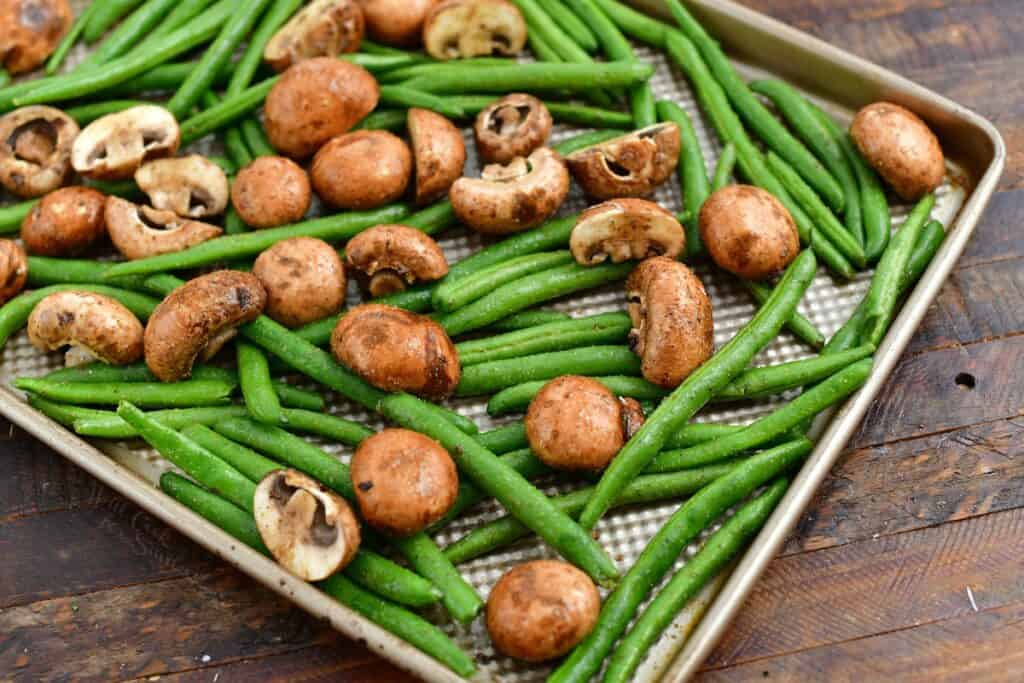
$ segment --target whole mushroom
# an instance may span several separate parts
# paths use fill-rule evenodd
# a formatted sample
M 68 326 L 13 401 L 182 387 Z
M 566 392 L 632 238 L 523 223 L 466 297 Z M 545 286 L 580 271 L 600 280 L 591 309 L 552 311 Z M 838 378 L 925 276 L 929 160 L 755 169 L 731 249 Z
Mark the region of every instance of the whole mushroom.
M 476 118 L 474 130 L 477 149 L 483 162 L 507 164 L 517 157 L 525 157 L 546 143 L 551 133 L 553 122 L 551 115 L 544 103 L 529 94 L 515 93 L 506 96 L 482 110 Z
M 114 299 L 94 293 L 75 291 L 64 291 L 49 295 L 38 303 L 29 317 L 27 327 L 29 340 L 38 350 L 49 351 L 70 347 L 65 355 L 66 366 L 75 366 L 99 360 L 104 363 L 121 365 L 137 361 L 143 354 L 143 326 L 131 311 Z
M 857 147 L 867 160 L 904 200 L 915 201 L 938 188 L 942 184 L 945 174 L 945 157 L 937 137 L 922 119 L 904 107 L 889 102 L 878 102 L 860 109 L 851 126 L 850 133 Z
M 292 65 L 305 59 L 320 57 L 336 57 L 341 54 L 355 52 L 359 49 L 364 33 L 364 19 L 362 10 L 357 0 L 314 0 L 295 14 L 272 38 L 265 47 L 263 58 L 276 71 L 280 73 Z
M 399 199 L 404 193 L 409 183 L 412 171 L 412 153 L 404 141 L 388 131 L 356 131 L 333 138 L 317 152 L 312 162 L 311 173 L 312 184 L 318 196 L 330 205 L 343 209 L 364 210 L 375 208 Z
M 140 189 L 148 195 L 151 204 L 155 209 L 170 211 L 182 217 L 199 218 L 218 215 L 225 211 L 229 197 L 228 181 L 224 172 L 218 165 L 199 155 L 189 155 L 184 157 L 154 160 L 143 165 L 135 173 L 135 180 Z
M 59 189 L 43 197 L 23 221 L 20 235 L 29 253 L 47 256 L 65 257 L 79 254 L 100 240 L 106 233 L 105 205 L 107 196 L 90 188 L 74 186 Z
M 372 38 L 385 44 L 408 47 L 417 45 L 421 40 L 424 21 L 430 10 L 440 0 L 360 0 L 365 19 L 367 31 Z
M 686 244 L 685 230 L 674 215 L 655 203 L 639 199 L 615 199 L 593 206 L 581 213 L 570 237 L 570 248 L 576 262 L 582 265 L 596 265 L 609 259 L 616 263 L 633 259 L 638 260 L 661 255 L 677 258 L 684 251 Z
M 80 129 L 75 121 L 59 110 L 45 106 L 29 106 L 12 111 L 0 118 L 0 184 L 18 197 L 37 197 L 60 188 L 71 174 L 71 151 Z
M 602 200 L 623 197 L 646 197 L 670 177 L 678 164 L 681 142 L 679 128 L 673 123 L 660 123 L 572 153 L 566 158 L 570 171 L 585 193 L 596 199 Z
M 28 270 L 27 256 L 22 248 L 18 243 L 11 240 L 0 240 L 0 306 L 21 292 L 27 280 Z
M 84 128 L 74 141 L 71 156 L 72 167 L 80 174 L 90 178 L 105 180 L 120 180 L 131 178 L 137 169 L 147 160 L 173 156 L 180 145 L 180 130 L 173 114 L 163 107 L 152 105 L 139 105 L 97 119 Z
M 222 229 L 214 225 L 181 217 L 172 211 L 161 211 L 148 206 L 141 206 L 117 197 L 109 196 L 106 200 L 104 214 L 107 231 L 113 244 L 124 257 L 134 260 L 180 251 L 222 235 Z
M 312 199 L 310 181 L 305 171 L 298 164 L 284 157 L 259 157 L 239 171 L 231 185 L 231 197 L 232 203 L 239 216 L 249 226 L 258 229 L 269 228 L 300 221 L 309 209 Z
M 252 272 L 262 283 L 267 293 L 266 314 L 287 327 L 297 327 L 335 314 L 344 306 L 347 282 L 343 264 L 337 252 L 323 240 L 305 237 L 299 237 L 280 241 L 259 255 L 254 264 Z
M 403 291 L 413 284 L 438 280 L 448 274 L 448 263 L 441 248 L 432 238 L 418 230 L 403 225 L 379 225 L 362 232 L 348 242 L 345 249 L 346 265 L 349 271 L 353 272 L 361 287 L 373 298 Z
M 54 50 L 71 25 L 72 13 L 68 0 L 5 0 L 0 6 L 0 66 L 13 75 L 29 72 L 40 66 Z
M 435 6 L 426 17 L 423 32 L 423 43 L 428 54 L 437 59 L 460 59 L 497 54 L 515 56 L 523 50 L 527 37 L 527 28 L 525 20 L 517 7 L 507 0 L 445 0 Z
M 415 202 L 419 205 L 427 205 L 443 197 L 462 174 L 467 155 L 462 133 L 446 118 L 429 110 L 413 108 L 408 111 L 407 126 L 411 140 L 415 165 Z

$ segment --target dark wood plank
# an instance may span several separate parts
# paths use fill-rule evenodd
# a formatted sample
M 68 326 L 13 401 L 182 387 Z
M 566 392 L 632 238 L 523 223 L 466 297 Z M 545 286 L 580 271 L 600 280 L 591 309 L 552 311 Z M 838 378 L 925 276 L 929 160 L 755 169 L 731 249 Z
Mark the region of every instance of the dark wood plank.
M 994 196 L 988 209 L 967 246 L 958 264 L 960 268 L 1003 260 L 1010 260 L 1024 257 L 1024 235 L 1019 227 L 1024 221 L 1024 190 L 1002 191 Z

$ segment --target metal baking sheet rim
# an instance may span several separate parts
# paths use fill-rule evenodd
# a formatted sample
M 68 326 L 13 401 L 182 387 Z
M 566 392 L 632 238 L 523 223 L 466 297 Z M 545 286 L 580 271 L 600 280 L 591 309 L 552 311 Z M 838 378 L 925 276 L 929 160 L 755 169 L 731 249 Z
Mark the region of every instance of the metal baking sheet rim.
M 761 33 L 770 32 L 778 40 L 860 74 L 881 89 L 936 107 L 966 126 L 981 132 L 992 145 L 993 155 L 949 231 L 946 241 L 908 300 L 877 354 L 875 370 L 867 383 L 831 420 L 780 506 L 726 580 L 664 675 L 666 681 L 684 681 L 696 671 L 725 631 L 768 563 L 773 559 L 864 416 L 963 251 L 992 196 L 1005 165 L 1006 149 L 1000 134 L 990 122 L 950 100 L 893 73 L 770 18 L 728 0 L 690 0 L 695 9 L 709 11 Z M 404 669 L 431 682 L 464 680 L 441 664 L 287 572 L 166 495 L 155 495 L 151 485 L 92 445 L 36 411 L 6 388 L 0 390 L 0 413 L 122 495 L 249 576 Z M 482 672 L 473 680 L 487 680 Z

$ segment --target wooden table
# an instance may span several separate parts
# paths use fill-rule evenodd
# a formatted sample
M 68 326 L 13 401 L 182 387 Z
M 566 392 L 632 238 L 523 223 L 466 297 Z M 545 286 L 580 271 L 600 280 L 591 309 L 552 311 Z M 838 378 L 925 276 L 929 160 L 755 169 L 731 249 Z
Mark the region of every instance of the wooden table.
M 958 267 L 851 447 L 707 665 L 700 681 L 935 681 L 1024 680 L 1024 265 L 1024 17 L 1019 0 L 747 0 L 750 5 L 906 75 L 996 120 L 1011 150 L 1009 166 L 995 200 Z M 96 482 L 14 427 L 0 426 L 0 644 L 0 680 L 86 680 L 237 681 L 404 681 L 409 677 L 252 582 Z

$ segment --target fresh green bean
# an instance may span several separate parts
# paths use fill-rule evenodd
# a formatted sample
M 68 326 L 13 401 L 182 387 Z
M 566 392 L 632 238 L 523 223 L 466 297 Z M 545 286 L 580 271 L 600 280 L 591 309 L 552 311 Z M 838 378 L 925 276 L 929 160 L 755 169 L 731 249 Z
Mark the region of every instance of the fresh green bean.
M 876 349 L 871 345 L 865 344 L 839 353 L 819 356 L 787 363 L 748 369 L 731 382 L 715 397 L 714 401 L 729 401 L 750 400 L 774 396 L 790 390 L 816 383 L 829 377 L 849 365 L 872 355 Z
M 91 2 L 74 21 L 71 26 L 47 61 L 45 67 L 45 74 L 54 75 L 60 68 L 70 51 L 77 43 L 82 36 L 88 23 L 103 3 Z
M 277 425 L 281 421 L 282 413 L 281 404 L 272 382 L 267 358 L 259 348 L 245 342 L 238 342 L 236 346 L 238 371 L 243 398 L 248 409 L 253 418 L 260 422 Z
M 435 310 L 443 312 L 451 312 L 481 298 L 497 287 L 530 275 L 573 262 L 572 254 L 567 250 L 554 252 L 544 252 L 522 256 L 489 267 L 456 280 L 447 279 L 433 290 L 432 301 Z
M 401 224 L 415 228 L 428 235 L 434 235 L 451 227 L 458 222 L 450 200 L 443 200 L 420 210 L 404 219 Z
M 299 388 L 282 381 L 275 380 L 271 382 L 274 391 L 283 407 L 307 411 L 314 411 L 318 414 L 325 409 L 325 402 L 322 396 L 314 391 L 310 391 Z M 282 420 L 284 414 L 282 410 Z
M 565 157 L 575 152 L 598 144 L 622 136 L 623 132 L 616 130 L 598 130 L 585 133 L 579 134 L 553 145 L 553 149 L 561 155 Z
M 198 486 L 187 479 L 173 472 L 165 472 L 160 478 L 160 487 L 165 493 L 222 529 L 234 537 L 265 555 L 271 556 L 264 544 L 257 528 L 252 514 L 218 495 Z
M 736 147 L 731 141 L 723 148 L 716 165 L 714 175 L 711 184 L 711 191 L 713 192 L 728 186 L 731 182 L 736 162 Z
M 144 0 L 106 0 L 106 2 L 91 2 L 87 24 L 83 27 L 85 40 L 89 44 L 94 43 L 123 18 L 134 10 Z
M 628 87 L 647 80 L 653 75 L 653 67 L 647 64 L 623 62 L 602 62 L 591 64 L 567 63 L 524 63 L 511 66 L 477 67 L 462 67 L 456 64 L 441 64 L 432 75 L 419 77 L 403 83 L 408 87 L 439 94 L 452 93 L 539 91 L 546 92 L 563 90 L 586 93 L 598 88 Z
M 101 97 L 110 99 L 135 97 L 143 93 L 172 92 L 178 88 L 196 66 L 196 62 L 181 62 L 160 65 L 133 78 L 117 85 L 105 88 L 96 93 L 96 97 Z M 229 70 L 230 66 L 217 75 L 217 84 L 221 86 L 226 80 L 226 76 Z M 0 95 L 0 109 L 4 106 L 6 95 Z
M 556 50 L 542 35 L 531 22 L 527 22 L 527 44 L 536 61 L 542 63 L 562 63 L 564 61 Z
M 794 336 L 802 340 L 814 348 L 819 349 L 824 345 L 825 338 L 822 332 L 808 319 L 796 311 L 793 316 L 786 322 L 786 326 Z M 741 283 L 759 305 L 763 305 L 770 298 L 772 291 L 771 286 L 763 283 L 741 280 Z
M 210 6 L 214 0 L 181 0 L 141 42 L 136 49 L 144 49 L 154 44 L 169 33 L 187 24 Z
M 555 323 L 571 321 L 572 317 L 568 314 L 556 311 L 536 309 L 520 312 L 501 319 L 489 326 L 490 329 L 499 332 L 513 332 Z
M 659 48 L 664 48 L 668 34 L 676 31 L 669 25 L 654 19 L 648 15 L 637 11 L 617 0 L 594 0 L 597 5 L 627 34 L 640 41 Z
M 145 0 L 139 8 L 133 10 L 106 38 L 79 66 L 76 72 L 82 72 L 95 69 L 127 54 L 134 49 L 145 35 L 151 31 L 170 10 L 176 0 Z M 90 25 L 86 27 L 87 40 L 94 35 L 94 28 L 104 17 L 104 10 L 97 10 L 90 20 Z M 110 0 L 102 4 L 106 6 L 128 2 L 133 5 L 140 4 L 132 0 Z
M 12 383 L 17 388 L 34 393 L 51 400 L 75 404 L 116 404 L 120 401 L 126 401 L 147 407 L 190 407 L 220 405 L 226 403 L 235 387 L 234 383 L 215 380 L 188 380 L 171 384 L 143 382 L 66 383 L 30 378 L 19 378 Z
M 260 122 L 252 116 L 242 120 L 238 127 L 248 147 L 251 151 L 254 158 L 272 156 L 278 156 L 277 152 L 270 142 Z
M 711 192 L 704 156 L 690 118 L 682 108 L 670 101 L 662 101 L 657 104 L 659 116 L 662 121 L 675 123 L 679 128 L 681 140 L 680 157 L 678 168 L 684 205 L 691 218 L 685 222 L 686 232 L 686 252 L 688 256 L 695 256 L 703 251 L 699 228 L 699 216 L 701 208 Z
M 744 426 L 709 423 L 691 423 L 684 426 L 667 440 L 665 447 L 669 449 L 681 449 L 725 437 L 740 431 L 745 428 Z
M 232 417 L 242 417 L 248 414 L 244 406 L 225 406 L 221 407 L 202 407 L 147 411 L 147 417 L 171 429 L 182 429 L 191 425 L 208 425 Z M 101 438 L 122 439 L 137 437 L 138 431 L 112 411 L 96 411 L 103 414 L 91 416 L 83 416 L 75 419 L 72 426 L 78 435 Z
M 213 430 L 206 424 L 197 423 L 186 427 L 181 431 L 184 436 L 232 466 L 253 482 L 258 483 L 271 472 L 284 468 L 281 464 L 237 443 Z
M 607 313 L 541 325 L 494 336 L 463 342 L 456 345 L 461 364 L 465 367 L 493 361 L 515 358 L 551 351 L 564 350 L 585 346 L 623 343 L 632 327 L 631 319 L 624 313 Z
M 93 121 L 104 116 L 122 111 L 136 106 L 153 103 L 140 100 L 108 100 L 99 102 L 87 104 L 64 110 L 68 116 L 75 120 L 80 127 L 84 127 Z
M 476 440 L 488 450 L 498 455 L 525 448 L 527 447 L 527 442 L 524 423 L 520 422 L 514 422 L 477 435 Z
M 250 113 L 262 105 L 267 95 L 280 77 L 275 76 L 266 79 L 237 94 L 223 99 L 220 103 L 201 112 L 182 122 L 180 128 L 182 145 L 189 144 L 234 122 Z
M 353 130 L 384 130 L 395 132 L 404 130 L 406 126 L 407 116 L 407 110 L 381 110 L 372 113 L 366 117 L 355 126 Z
M 367 588 L 380 596 L 402 605 L 418 608 L 428 607 L 437 604 L 443 596 L 443 592 L 425 578 L 372 551 L 361 549 L 345 568 L 344 574 L 354 582 Z
M 318 435 L 351 446 L 358 445 L 364 440 L 373 434 L 371 430 L 358 423 L 332 415 L 311 410 L 292 409 L 286 408 L 283 412 L 281 425 L 289 430 L 298 431 Z
M 144 363 L 118 366 L 97 362 L 86 365 L 62 368 L 51 372 L 43 377 L 47 380 L 53 382 L 71 383 L 150 382 L 154 383 L 159 381 Z M 206 365 L 195 365 L 190 378 L 196 380 L 229 382 L 237 385 L 237 378 L 233 372 L 216 366 Z
M 229 206 L 225 215 L 224 230 L 224 235 L 238 235 L 249 231 L 249 229 L 237 212 L 233 206 Z M 235 129 L 229 132 L 239 133 Z M 238 139 L 241 140 L 240 134 Z
M 0 207 L 0 234 L 5 234 L 19 231 L 23 221 L 29 214 L 38 202 L 38 198 L 2 207 Z
M 417 62 L 409 55 L 397 56 L 365 55 L 355 54 L 341 56 L 344 60 L 359 64 L 367 68 L 374 65 L 390 67 L 378 70 L 383 70 L 378 79 L 381 84 L 400 84 L 405 81 L 424 76 L 428 76 L 435 72 L 437 67 L 442 62 Z M 502 66 L 508 66 L 516 63 L 515 59 L 494 57 L 477 57 L 457 60 L 459 65 L 466 68 Z
M 405 107 L 416 107 L 431 110 L 448 118 L 457 119 L 465 118 L 466 113 L 462 108 L 439 96 L 402 85 L 380 85 L 380 101 L 384 106 Z
M 545 105 L 556 122 L 571 124 L 583 127 L 629 129 L 633 129 L 633 117 L 627 113 L 573 103 L 567 103 L 552 101 L 544 101 Z M 447 95 L 444 99 L 462 108 L 468 116 L 474 116 L 501 98 L 491 95 Z
M 253 33 L 242 56 L 234 68 L 226 89 L 226 95 L 233 96 L 241 94 L 251 83 L 261 63 L 266 45 L 278 30 L 298 9 L 302 4 L 301 0 L 273 0 L 256 29 Z
M 7 86 L 11 81 L 11 77 L 9 72 L 0 64 L 0 88 Z
M 117 417 L 113 411 L 101 410 L 53 402 L 33 394 L 28 394 L 27 399 L 30 406 L 62 425 L 71 426 L 78 420 L 105 419 L 111 416 Z
M 29 271 L 27 281 L 28 285 L 36 287 L 58 284 L 100 284 L 108 282 L 105 275 L 114 262 L 102 262 L 89 259 L 74 259 L 34 256 L 28 256 Z M 132 277 L 119 280 L 116 284 L 124 288 L 141 291 L 143 278 Z
M 559 376 L 570 374 L 590 376 L 595 375 L 638 375 L 640 371 L 640 359 L 627 346 L 592 346 L 495 361 L 471 366 L 464 368 L 461 380 L 456 390 L 456 396 L 473 396 L 489 394 L 527 382 L 552 379 Z
M 546 385 L 549 380 L 535 380 L 511 386 L 501 390 L 493 395 L 487 405 L 487 410 L 490 415 L 495 416 L 524 411 L 539 391 Z M 662 399 L 669 392 L 638 377 L 622 375 L 591 377 L 619 396 L 648 400 Z
M 586 17 L 577 16 L 575 12 L 564 4 L 564 0 L 548 0 L 544 4 L 545 9 L 549 15 L 573 41 L 586 51 L 591 54 L 597 51 L 599 47 L 597 36 L 585 22 Z

